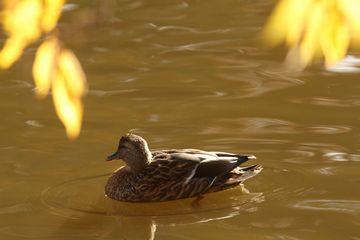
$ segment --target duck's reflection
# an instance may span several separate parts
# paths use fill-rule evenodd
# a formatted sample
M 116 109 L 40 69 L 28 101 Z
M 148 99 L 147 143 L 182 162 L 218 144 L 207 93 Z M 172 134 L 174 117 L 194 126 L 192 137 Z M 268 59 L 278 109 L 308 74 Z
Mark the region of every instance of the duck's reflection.
M 153 240 L 155 239 L 155 235 L 157 227 L 156 223 L 155 222 L 152 218 L 152 217 L 147 216 L 143 217 L 139 216 L 135 217 L 136 216 L 127 216 L 121 217 L 119 216 L 115 218 L 118 225 L 118 227 L 113 228 L 114 232 L 113 235 L 120 235 L 122 240 L 123 239 L 134 239 Z
M 158 203 L 148 203 L 140 204 L 126 203 L 114 201 L 106 198 L 105 203 L 107 210 L 107 214 L 114 216 L 119 227 L 113 227 L 113 235 L 118 235 L 125 239 L 155 239 L 157 229 L 166 226 L 173 226 L 195 224 L 231 218 L 240 214 L 245 211 L 253 211 L 257 203 L 264 201 L 264 196 L 260 193 L 248 193 L 234 194 L 234 191 L 226 191 L 221 194 L 210 194 L 200 201 L 199 207 L 194 207 L 191 204 L 192 199 L 188 199 L 173 201 Z M 246 191 L 244 188 L 242 191 Z

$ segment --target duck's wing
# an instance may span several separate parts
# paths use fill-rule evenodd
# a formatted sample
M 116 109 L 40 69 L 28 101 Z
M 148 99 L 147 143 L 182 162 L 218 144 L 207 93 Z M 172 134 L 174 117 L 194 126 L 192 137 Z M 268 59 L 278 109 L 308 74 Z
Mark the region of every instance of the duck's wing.
M 241 156 L 236 154 L 218 153 L 209 152 L 193 149 L 183 149 L 181 150 L 164 150 L 152 152 L 153 158 L 151 162 L 142 173 L 138 174 L 139 179 L 141 179 L 138 190 L 143 199 L 147 199 L 150 201 L 161 201 L 198 196 L 206 192 L 220 179 L 227 178 L 227 174 L 242 163 L 250 159 L 246 156 Z
M 208 155 L 197 155 L 202 159 L 194 174 L 194 178 L 205 177 L 215 177 L 222 176 L 230 172 L 237 167 L 248 160 L 255 159 L 255 156 L 251 155 L 242 155 L 230 153 L 222 152 L 209 152 Z
M 210 152 L 194 149 L 172 149 L 170 150 L 164 150 L 153 152 L 154 159 L 165 159 L 173 163 L 173 167 L 177 168 L 177 166 L 181 168 L 182 164 L 190 163 L 191 169 L 191 178 L 199 178 L 208 177 L 212 178 L 223 175 L 230 172 L 241 164 L 256 157 L 252 155 L 242 155 L 224 152 Z
M 191 155 L 175 155 L 162 152 L 153 154 L 153 159 L 144 170 L 137 175 L 137 184 L 136 191 L 138 196 L 141 196 L 141 201 L 163 201 L 196 196 L 208 189 L 211 183 L 210 179 L 204 178 L 197 181 L 188 181 L 193 175 L 194 170 L 198 167 L 199 161 L 195 158 L 191 157 Z

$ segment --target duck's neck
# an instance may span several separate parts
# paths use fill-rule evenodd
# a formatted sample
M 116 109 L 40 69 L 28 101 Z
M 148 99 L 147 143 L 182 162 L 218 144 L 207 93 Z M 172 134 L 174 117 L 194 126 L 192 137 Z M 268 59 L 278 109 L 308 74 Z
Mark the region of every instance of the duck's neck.
M 135 155 L 134 154 L 134 159 L 126 162 L 132 172 L 137 173 L 138 173 L 144 169 L 151 161 L 152 157 L 152 155 L 149 149 L 147 148 L 146 148 L 139 152 Z

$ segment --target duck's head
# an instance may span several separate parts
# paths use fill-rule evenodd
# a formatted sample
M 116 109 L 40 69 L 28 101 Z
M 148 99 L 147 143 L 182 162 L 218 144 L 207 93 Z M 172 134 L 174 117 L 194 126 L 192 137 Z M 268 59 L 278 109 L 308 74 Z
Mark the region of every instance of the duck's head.
M 129 133 L 123 136 L 120 139 L 117 151 L 106 158 L 107 162 L 108 161 L 119 159 L 123 160 L 130 168 L 133 171 L 139 171 L 143 169 L 143 167 L 151 161 L 152 156 L 147 143 L 143 138 L 137 135 Z

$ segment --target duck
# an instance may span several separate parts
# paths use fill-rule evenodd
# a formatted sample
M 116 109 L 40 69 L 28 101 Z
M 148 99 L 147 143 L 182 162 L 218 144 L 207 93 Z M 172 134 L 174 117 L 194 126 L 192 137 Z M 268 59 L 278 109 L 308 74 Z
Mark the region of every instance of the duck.
M 203 198 L 205 194 L 233 188 L 241 184 L 246 180 L 258 174 L 262 169 L 261 165 L 254 165 L 242 167 L 240 165 L 250 160 L 256 159 L 255 155 L 246 155 L 231 153 L 206 151 L 195 149 L 171 149 L 150 151 L 147 141 L 140 136 L 132 133 L 128 133 L 120 138 L 117 150 L 106 158 L 107 161 L 117 160 L 121 159 L 125 164 L 114 172 L 108 179 L 105 188 L 105 195 L 112 199 L 125 202 L 158 202 L 189 198 Z

